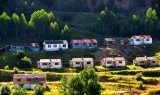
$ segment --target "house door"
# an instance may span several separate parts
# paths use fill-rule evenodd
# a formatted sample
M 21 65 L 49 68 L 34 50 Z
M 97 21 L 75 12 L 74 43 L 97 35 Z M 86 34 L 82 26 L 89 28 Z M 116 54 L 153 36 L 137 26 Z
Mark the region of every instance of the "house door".
M 116 61 L 113 61 L 113 67 L 116 67 Z

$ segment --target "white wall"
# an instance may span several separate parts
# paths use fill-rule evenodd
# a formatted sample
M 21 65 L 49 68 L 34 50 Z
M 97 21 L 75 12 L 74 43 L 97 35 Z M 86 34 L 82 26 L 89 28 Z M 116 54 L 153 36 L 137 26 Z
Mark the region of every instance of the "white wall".
M 147 44 L 152 44 L 152 39 L 148 39 L 150 40 L 148 41 L 147 42 L 145 38 L 144 43 Z
M 82 67 L 82 66 L 81 62 L 80 64 L 76 64 L 76 62 L 71 62 L 73 63 L 73 67 L 72 65 L 73 69 L 75 67 Z
M 126 66 L 126 62 L 124 61 L 121 62 L 123 63 L 119 63 L 119 61 L 116 61 L 116 66 Z
M 111 64 L 108 64 L 107 62 L 103 63 L 106 64 L 104 66 L 108 67 L 113 66 L 113 65 L 112 61 Z
M 52 66 L 51 69 L 55 68 L 59 69 L 62 68 L 62 63 L 60 61 L 58 65 L 55 65 L 55 63 L 51 63 Z M 57 61 L 56 63 L 58 63 Z
M 63 44 L 47 44 L 43 43 L 43 49 L 46 51 L 58 51 L 61 47 L 62 49 L 63 50 L 68 49 L 68 44 L 66 44 L 66 47 L 63 47 Z M 48 45 L 51 45 L 50 49 L 49 47 L 48 49 Z M 57 45 L 55 48 L 54 45 Z
M 89 67 L 94 67 L 94 63 L 92 62 L 89 64 L 86 63 L 88 62 L 84 62 L 84 68 Z

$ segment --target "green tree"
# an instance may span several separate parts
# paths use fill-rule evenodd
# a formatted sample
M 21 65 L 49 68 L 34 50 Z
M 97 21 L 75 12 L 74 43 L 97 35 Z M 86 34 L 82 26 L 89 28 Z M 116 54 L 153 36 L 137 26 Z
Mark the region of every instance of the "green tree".
M 7 85 L 3 85 L 1 89 L 1 94 L 0 95 L 10 95 L 11 91 L 9 87 Z
M 52 39 L 59 39 L 60 38 L 59 27 L 57 22 L 53 22 L 55 23 L 51 22 L 50 25 L 50 33 L 49 34 Z
M 70 78 L 68 83 L 69 87 L 68 86 L 69 90 L 69 95 L 84 95 L 85 93 L 84 89 L 85 91 L 84 86 L 84 82 L 80 79 L 79 75 L 74 75 L 76 76 L 73 76 Z
M 19 49 L 16 53 L 16 56 L 18 60 L 21 60 L 24 56 L 25 58 L 25 54 L 24 51 L 20 50 Z
M 105 34 L 111 36 L 117 35 L 118 37 L 119 33 L 119 29 L 118 31 L 119 27 L 119 25 L 118 18 L 115 14 L 106 7 L 105 10 L 102 10 L 99 15 L 98 17 L 97 26 L 95 27 L 98 27 L 97 30 L 100 31 L 101 34 Z
M 10 25 L 9 27 L 10 22 L 10 18 L 6 12 L 3 12 L 0 16 L 0 25 L 1 33 L 1 37 L 6 37 L 8 34 L 9 29 Z
M 157 14 L 155 10 L 151 8 L 149 8 L 146 13 L 145 15 L 144 24 L 145 33 L 148 34 L 152 35 L 152 37 L 157 29 L 155 28 L 158 26 L 155 26 L 159 23 L 157 22 L 158 20 Z
M 62 39 L 65 39 L 70 40 L 70 33 L 71 35 L 70 30 L 69 28 L 66 24 L 62 30 L 61 29 Z
M 25 36 L 26 34 L 27 27 L 27 23 L 25 15 L 22 13 L 20 16 L 20 27 L 22 35 Z
M 27 92 L 27 90 L 23 87 L 17 87 L 19 88 L 15 88 L 13 94 L 14 95 L 28 95 Z
M 12 27 L 15 33 L 16 38 L 17 37 L 19 33 L 19 29 L 20 21 L 19 16 L 15 13 L 13 13 L 12 18 Z
M 61 88 L 61 93 L 64 95 L 100 95 L 100 94 L 103 89 L 99 83 L 99 78 L 94 69 L 92 68 L 88 68 L 84 69 L 84 70 L 80 72 L 80 74 L 72 76 L 71 78 L 67 79 L 66 77 L 62 77 L 61 81 L 60 90 Z
M 32 62 L 30 58 L 27 58 L 25 55 L 24 59 L 23 57 L 19 63 L 20 67 L 23 68 L 30 68 L 32 64 Z
M 64 95 L 68 95 L 68 89 L 69 89 L 68 85 L 68 81 L 67 76 L 63 75 L 61 78 L 61 82 L 59 90 L 61 94 L 62 93 Z
M 31 16 L 30 20 L 28 24 L 29 26 L 32 30 L 32 32 L 31 32 L 33 37 L 39 36 L 37 37 L 40 38 L 45 38 L 46 34 L 49 33 L 49 31 L 48 33 L 49 27 L 51 22 L 54 22 L 54 18 L 55 20 L 54 15 L 52 12 L 47 13 L 49 12 L 47 12 L 43 9 L 40 10 L 36 11 L 31 15 Z
M 44 87 L 40 85 L 38 85 L 34 87 L 34 94 L 32 95 L 44 95 L 45 91 Z

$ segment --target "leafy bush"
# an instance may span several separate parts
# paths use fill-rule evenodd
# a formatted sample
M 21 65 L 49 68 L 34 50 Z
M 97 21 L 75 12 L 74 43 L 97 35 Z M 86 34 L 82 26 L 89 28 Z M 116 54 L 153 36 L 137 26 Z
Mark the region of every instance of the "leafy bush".
M 3 85 L 1 89 L 1 93 L 0 91 L 1 94 L 0 95 L 10 95 L 11 91 L 9 87 L 7 85 Z
M 20 50 L 19 49 L 16 53 L 17 59 L 21 60 L 24 56 L 25 58 L 25 54 L 24 51 Z
M 26 57 L 25 55 L 24 59 L 23 57 L 19 63 L 20 67 L 23 68 L 30 68 L 32 63 L 31 59 Z
M 9 70 L 9 66 L 7 64 L 4 68 L 5 70 Z
M 137 81 L 142 80 L 142 78 L 143 74 L 141 73 L 137 73 L 135 76 L 135 77 Z
M 34 88 L 34 94 L 32 95 L 44 95 L 45 90 L 43 86 L 39 85 L 36 85 Z
M 142 90 L 144 90 L 143 82 L 142 81 L 138 81 L 138 88 Z
M 15 74 L 18 74 L 19 73 L 19 69 L 16 67 L 13 68 Z

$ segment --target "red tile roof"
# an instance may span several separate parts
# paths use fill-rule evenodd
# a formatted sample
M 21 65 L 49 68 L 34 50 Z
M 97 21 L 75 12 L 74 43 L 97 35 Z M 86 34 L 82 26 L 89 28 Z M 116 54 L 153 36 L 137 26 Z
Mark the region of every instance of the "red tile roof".
M 81 40 L 72 40 L 72 43 L 97 43 L 97 40 L 95 39 L 85 39 Z
M 148 39 L 152 37 L 149 35 L 141 35 L 139 36 L 133 36 L 133 38 L 138 39 Z
M 125 61 L 125 58 L 123 57 L 115 57 L 114 59 L 117 61 Z
M 114 58 L 110 57 L 108 57 L 103 59 L 106 61 L 114 61 Z

